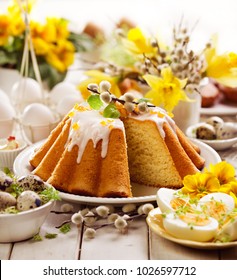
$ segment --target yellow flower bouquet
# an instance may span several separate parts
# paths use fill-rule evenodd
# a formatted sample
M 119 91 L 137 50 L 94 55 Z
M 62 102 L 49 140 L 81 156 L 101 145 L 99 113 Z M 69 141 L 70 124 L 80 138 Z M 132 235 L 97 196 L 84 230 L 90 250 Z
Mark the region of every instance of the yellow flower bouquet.
M 137 84 L 149 86 L 144 96 L 154 104 L 162 107 L 171 113 L 180 101 L 191 101 L 189 97 L 195 91 L 200 93 L 200 87 L 204 78 L 209 78 L 226 86 L 233 87 L 237 87 L 237 54 L 232 52 L 221 54 L 217 53 L 217 45 L 214 35 L 201 51 L 194 51 L 191 47 L 191 38 L 189 30 L 180 23 L 178 27 L 174 27 L 172 34 L 172 44 L 166 44 L 161 40 L 155 36 L 148 36 L 140 27 L 134 27 L 127 30 L 118 30 L 114 33 L 114 37 L 108 42 L 105 49 L 106 53 L 102 53 L 102 60 L 108 64 L 101 68 L 96 69 L 97 64 L 92 71 L 86 72 L 91 82 L 94 80 L 105 79 L 104 74 L 111 78 L 114 84 L 119 85 L 128 78 L 137 82 Z M 78 87 L 85 87 L 86 81 Z
M 32 39 L 34 50 L 42 79 L 50 89 L 56 84 L 64 79 L 67 73 L 69 66 L 73 64 L 76 52 L 85 51 L 90 44 L 89 39 L 85 34 L 77 34 L 69 30 L 69 21 L 63 18 L 49 17 L 43 22 L 41 22 L 30 20 L 29 24 L 30 30 L 30 35 Z M 17 3 L 19 1 L 13 1 L 8 7 L 7 12 L 0 14 L 0 66 L 4 68 L 20 70 L 22 60 L 25 38 L 27 30 L 25 20 L 21 10 Z M 34 73 L 31 61 L 29 64 L 29 76 L 34 77 Z M 28 3 L 27 12 L 30 12 L 34 1 L 27 1 Z

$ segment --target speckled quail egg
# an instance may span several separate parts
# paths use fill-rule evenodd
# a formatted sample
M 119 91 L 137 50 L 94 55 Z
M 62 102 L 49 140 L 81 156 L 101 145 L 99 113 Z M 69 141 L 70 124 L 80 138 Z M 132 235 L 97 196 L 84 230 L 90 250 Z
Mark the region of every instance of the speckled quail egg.
M 215 129 L 212 125 L 205 123 L 201 124 L 201 125 L 197 127 L 196 132 L 196 138 L 201 139 L 209 140 L 213 140 L 217 138 Z
M 223 126 L 217 127 L 216 132 L 217 139 L 230 139 L 236 137 L 237 137 L 237 126 L 232 123 L 229 123 L 227 122 L 222 125 Z
M 8 207 L 15 206 L 16 204 L 16 198 L 11 195 L 10 193 L 6 192 L 0 191 L 0 210 L 3 210 L 7 208 Z
M 21 187 L 25 190 L 30 190 L 35 192 L 39 192 L 44 190 L 46 187 L 45 183 L 37 176 L 30 174 L 31 175 L 24 176 L 18 179 L 17 181 L 19 185 L 19 187 Z
M 0 190 L 4 190 L 3 191 L 13 183 L 13 179 L 5 174 L 3 171 L 0 171 Z
M 38 194 L 33 191 L 27 190 L 25 191 L 24 191 L 18 196 L 17 201 L 17 209 L 20 211 L 25 211 L 39 207 L 41 204 L 41 200 Z
M 221 118 L 217 116 L 215 116 L 208 118 L 206 121 L 206 123 L 212 125 L 216 130 L 219 126 L 220 128 L 224 123 L 223 119 L 221 119 Z

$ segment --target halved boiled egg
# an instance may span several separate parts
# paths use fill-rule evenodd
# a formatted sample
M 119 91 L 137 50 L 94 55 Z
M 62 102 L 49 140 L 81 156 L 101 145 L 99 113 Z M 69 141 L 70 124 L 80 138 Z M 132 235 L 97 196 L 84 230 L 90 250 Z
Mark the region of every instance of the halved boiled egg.
M 211 193 L 206 195 L 199 200 L 197 208 L 207 215 L 212 217 L 216 219 L 220 222 L 224 219 L 228 213 L 232 212 L 235 207 L 235 203 L 233 197 L 225 193 L 215 192 L 217 193 Z
M 221 227 L 216 237 L 216 240 L 218 240 L 222 242 L 228 242 L 237 240 L 237 212 L 233 212 L 229 214 L 224 223 Z
M 219 226 L 217 220 L 215 219 L 199 213 L 173 213 L 175 212 L 164 215 L 163 221 L 163 225 L 166 231 L 170 234 L 177 238 L 182 239 L 190 240 L 194 241 L 205 242 L 212 240 L 215 236 L 217 232 Z
M 190 200 L 189 196 L 182 194 L 179 190 L 175 190 L 164 188 L 160 188 L 157 192 L 157 203 L 162 213 L 167 212 L 174 211 L 181 208 L 191 209 L 190 210 L 191 213 L 192 211 L 193 206 L 190 204 Z

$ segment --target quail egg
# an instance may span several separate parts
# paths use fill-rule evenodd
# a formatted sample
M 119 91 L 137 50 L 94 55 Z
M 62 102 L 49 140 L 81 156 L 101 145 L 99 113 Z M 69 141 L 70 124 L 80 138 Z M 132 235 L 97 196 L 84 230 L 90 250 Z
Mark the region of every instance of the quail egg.
M 217 135 L 216 134 L 215 128 L 211 125 L 206 123 L 205 123 L 201 124 L 201 125 L 197 127 L 196 132 L 196 138 L 201 139 L 209 140 L 213 140 L 216 139 Z
M 227 123 L 229 122 L 225 123 L 221 126 L 218 126 L 216 130 L 216 133 L 217 139 L 230 139 L 236 137 L 237 137 L 237 126 L 232 123 Z
M 38 194 L 33 191 L 29 190 L 25 190 L 27 191 L 24 191 L 18 196 L 17 201 L 17 209 L 20 211 L 25 211 L 39 207 L 41 204 L 41 200 Z
M 21 187 L 25 190 L 30 190 L 35 192 L 39 192 L 44 190 L 46 187 L 43 181 L 38 177 L 34 175 L 30 174 L 31 175 L 24 176 L 18 179 L 17 181 L 19 185 L 19 187 Z
M 13 179 L 5 174 L 3 171 L 0 171 L 0 190 L 4 190 L 3 191 L 13 183 Z
M 8 207 L 15 206 L 16 204 L 16 198 L 9 193 L 7 192 L 0 191 L 0 210 L 3 210 L 7 208 Z
M 216 130 L 219 126 L 220 128 L 224 123 L 223 119 L 217 116 L 215 116 L 208 118 L 206 121 L 206 123 L 212 125 Z

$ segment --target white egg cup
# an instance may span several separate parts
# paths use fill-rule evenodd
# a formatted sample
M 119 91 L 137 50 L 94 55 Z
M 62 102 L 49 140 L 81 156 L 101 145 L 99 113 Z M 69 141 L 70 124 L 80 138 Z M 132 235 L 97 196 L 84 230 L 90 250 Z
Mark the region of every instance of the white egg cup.
M 60 117 L 57 115 L 55 115 L 55 121 L 46 125 L 30 125 L 20 122 L 20 128 L 23 138 L 29 145 L 33 143 L 35 143 L 39 141 L 47 138 L 52 130 L 56 127 L 60 120 Z

